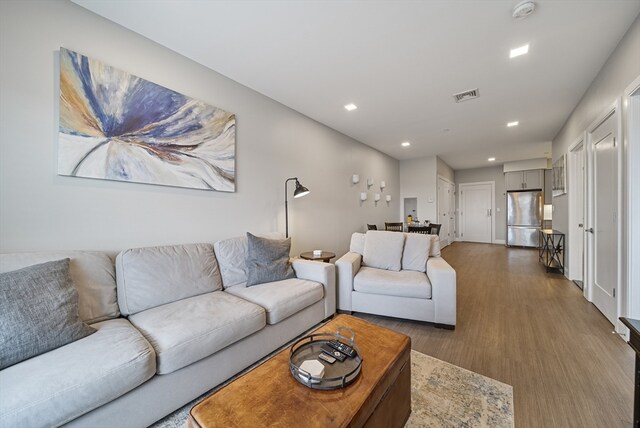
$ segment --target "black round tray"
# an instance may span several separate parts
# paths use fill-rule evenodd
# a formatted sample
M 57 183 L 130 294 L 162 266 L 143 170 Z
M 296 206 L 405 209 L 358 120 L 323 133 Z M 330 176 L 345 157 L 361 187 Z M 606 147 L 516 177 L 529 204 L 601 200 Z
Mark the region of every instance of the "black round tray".
M 348 330 L 343 328 L 337 331 L 336 334 L 322 333 L 311 334 L 300 339 L 293 344 L 290 351 L 290 370 L 295 380 L 310 388 L 322 390 L 329 390 L 343 388 L 352 383 L 360 374 L 363 360 L 359 350 L 353 341 L 354 335 L 349 339 L 339 333 L 342 330 Z M 356 355 L 352 358 L 347 357 L 343 362 L 336 361 L 332 364 L 318 359 L 318 355 L 322 352 L 321 347 L 329 341 L 343 339 L 342 341 L 355 349 Z M 325 369 L 324 376 L 320 378 L 312 376 L 307 372 L 299 367 L 306 360 L 318 360 L 324 365 Z

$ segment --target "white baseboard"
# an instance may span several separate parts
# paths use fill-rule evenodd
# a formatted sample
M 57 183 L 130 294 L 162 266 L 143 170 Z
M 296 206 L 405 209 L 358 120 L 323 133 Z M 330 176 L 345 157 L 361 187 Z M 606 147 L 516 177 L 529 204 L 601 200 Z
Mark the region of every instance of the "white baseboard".
M 495 244 L 498 244 L 505 245 L 505 240 L 501 239 L 496 239 L 492 242 Z

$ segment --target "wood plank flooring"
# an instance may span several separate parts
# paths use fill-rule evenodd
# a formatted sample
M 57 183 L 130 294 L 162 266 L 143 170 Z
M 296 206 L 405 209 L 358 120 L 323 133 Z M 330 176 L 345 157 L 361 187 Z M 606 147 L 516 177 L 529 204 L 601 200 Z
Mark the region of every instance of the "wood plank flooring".
M 582 297 L 582 291 L 572 282 L 557 274 L 547 274 L 537 259 L 536 250 L 508 248 L 500 245 L 465 243 L 456 242 L 443 250 L 443 256 L 457 271 L 457 325 L 454 331 L 439 329 L 427 324 L 363 314 L 353 314 L 376 323 L 403 332 L 411 337 L 413 349 L 514 386 L 515 427 L 632 427 L 634 353 L 622 338 L 612 332 L 613 327 L 596 308 Z

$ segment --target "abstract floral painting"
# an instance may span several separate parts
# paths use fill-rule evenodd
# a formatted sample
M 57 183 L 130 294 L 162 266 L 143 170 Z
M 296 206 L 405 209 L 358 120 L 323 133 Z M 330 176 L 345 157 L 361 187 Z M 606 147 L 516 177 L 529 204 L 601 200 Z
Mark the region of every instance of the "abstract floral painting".
M 60 108 L 58 173 L 62 175 L 231 192 L 235 191 L 235 115 L 72 51 L 60 48 Z

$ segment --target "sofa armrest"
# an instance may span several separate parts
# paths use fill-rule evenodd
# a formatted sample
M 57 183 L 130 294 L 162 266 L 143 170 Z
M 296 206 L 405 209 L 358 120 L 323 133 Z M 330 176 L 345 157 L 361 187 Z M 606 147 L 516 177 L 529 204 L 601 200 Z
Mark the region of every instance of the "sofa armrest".
M 452 325 L 456 325 L 456 272 L 445 260 L 440 257 L 429 257 L 427 263 L 427 275 L 432 287 L 432 297 L 434 304 L 435 319 L 434 322 L 441 324 Z
M 333 264 L 299 259 L 292 260 L 292 266 L 298 278 L 309 280 L 321 283 L 324 289 L 325 313 L 325 319 L 336 313 L 336 280 L 335 267 Z
M 360 254 L 352 252 L 348 252 L 335 262 L 337 272 L 338 280 L 337 308 L 341 310 L 348 311 L 352 311 L 352 300 L 353 282 L 354 278 L 361 266 L 362 257 Z

